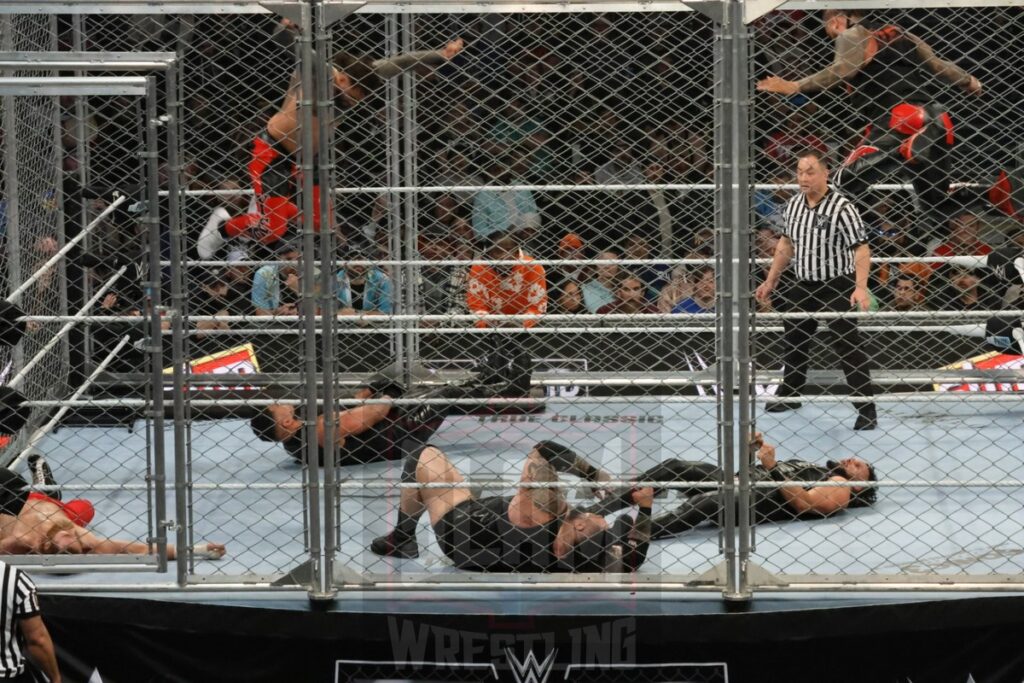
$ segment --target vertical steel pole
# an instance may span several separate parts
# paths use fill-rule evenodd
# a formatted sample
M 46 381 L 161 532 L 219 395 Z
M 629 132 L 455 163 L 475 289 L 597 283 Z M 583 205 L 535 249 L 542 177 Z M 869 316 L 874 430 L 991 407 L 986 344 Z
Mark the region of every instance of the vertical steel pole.
M 404 146 L 403 184 L 410 188 L 416 184 L 417 172 L 417 138 L 415 124 L 415 105 L 414 72 L 405 72 L 401 78 L 402 117 Z M 407 193 L 403 195 L 404 203 L 404 253 L 400 257 L 411 261 L 417 259 L 418 247 L 418 228 L 415 195 Z M 403 314 L 415 314 L 420 312 L 417 302 L 417 279 L 414 265 L 403 266 L 405 290 Z M 419 348 L 420 336 L 411 330 L 419 324 L 410 324 L 405 336 L 406 366 L 406 386 L 411 386 L 412 364 L 420 359 Z M 414 25 L 413 15 L 406 13 L 401 15 L 401 44 L 403 53 L 413 52 Z
M 716 116 L 720 124 L 716 142 L 718 214 L 716 260 L 719 277 L 717 328 L 719 348 L 719 455 L 723 473 L 722 540 L 727 575 L 723 595 L 726 600 L 747 600 L 751 596 L 746 580 L 746 566 L 750 551 L 749 482 L 749 392 L 750 377 L 749 330 L 749 278 L 747 256 L 749 249 L 749 107 L 750 95 L 747 30 L 743 22 L 743 3 L 739 0 L 723 0 L 722 20 L 716 31 Z M 737 386 L 741 391 L 738 402 L 733 396 Z
M 716 118 L 719 122 L 716 150 L 718 161 L 716 165 L 716 192 L 717 214 L 715 259 L 718 283 L 716 289 L 716 332 L 719 362 L 717 375 L 719 389 L 718 420 L 719 461 L 723 472 L 721 541 L 726 571 L 726 583 L 722 593 L 727 599 L 737 593 L 736 541 L 736 499 L 734 459 L 734 404 L 733 393 L 735 360 L 733 324 L 734 272 L 731 263 L 735 217 L 735 150 L 732 144 L 736 136 L 731 87 L 733 52 L 732 28 L 734 0 L 723 0 L 721 23 L 716 28 Z
M 172 341 L 175 491 L 177 556 L 176 560 L 177 580 L 180 586 L 186 586 L 192 565 L 191 559 L 185 551 L 190 542 L 192 522 L 190 518 L 191 474 L 190 459 L 191 455 L 187 429 L 188 407 L 186 400 L 186 354 L 185 315 L 186 311 L 183 236 L 180 199 L 182 165 L 180 151 L 181 139 L 180 130 L 182 111 L 181 83 L 182 55 L 179 50 L 177 62 L 167 71 L 168 161 L 168 211 L 169 219 L 172 305 L 170 310 Z
M 88 100 L 82 96 L 75 96 L 75 115 L 77 172 L 80 192 L 84 193 L 89 181 L 87 174 L 89 163 L 89 151 L 86 141 L 88 134 L 86 123 Z M 86 322 L 83 329 L 83 373 L 87 375 L 92 371 L 93 350 L 92 327 L 90 323 Z M 82 15 L 76 14 L 71 16 L 73 49 L 76 53 L 83 51 L 83 24 Z M 92 283 L 84 268 L 81 268 L 81 281 L 82 299 L 75 304 L 82 305 L 92 297 Z M 80 205 L 79 227 L 83 228 L 89 223 L 88 204 L 83 198 Z M 87 235 L 81 243 L 83 253 L 90 253 L 92 246 L 92 235 Z M 75 75 L 80 77 L 86 74 L 82 71 L 76 71 Z
M 18 142 L 16 97 L 12 95 L 4 95 L 3 101 L 4 159 L 6 206 L 5 212 L 8 272 L 7 277 L 12 291 L 22 283 L 21 254 L 19 223 L 19 207 L 20 195 L 18 158 L 17 160 Z M 0 42 L 4 51 L 15 51 L 14 16 L 5 14 L 2 18 Z M 15 369 L 21 366 L 21 344 L 12 349 Z M 12 69 L 4 70 L 6 76 L 13 76 L 17 73 Z
M 323 583 L 310 594 L 313 599 L 332 599 L 336 594 L 333 584 L 334 557 L 338 550 L 338 520 L 335 514 L 336 492 L 335 439 L 337 412 L 334 383 L 335 341 L 334 323 L 337 310 L 335 252 L 333 148 L 334 148 L 333 70 L 330 59 L 331 51 L 331 34 L 327 25 L 327 8 L 325 2 L 321 0 L 317 4 L 315 73 L 317 84 L 317 119 L 319 135 L 317 181 L 320 187 L 320 250 L 321 272 L 320 299 L 322 335 L 322 390 L 324 425 L 324 443 L 331 445 L 325 448 L 323 503 L 324 534 Z
M 298 41 L 301 93 L 299 104 L 301 127 L 300 161 L 302 224 L 301 264 L 303 269 L 301 292 L 302 300 L 302 318 L 305 326 L 304 347 L 304 369 L 306 409 L 305 429 L 309 500 L 311 577 L 308 589 L 311 596 L 325 593 L 329 588 L 329 577 L 325 578 L 322 561 L 323 537 L 321 522 L 320 472 L 317 433 L 318 386 L 316 320 L 317 294 L 315 276 L 316 243 L 313 221 L 314 209 L 315 159 L 316 151 L 314 143 L 316 80 L 314 76 L 314 63 L 317 58 L 313 43 L 314 30 L 312 8 L 308 2 L 301 5 L 302 20 Z
M 750 315 L 750 196 L 751 146 L 750 110 L 752 93 L 750 61 L 749 30 L 743 19 L 743 5 L 738 1 L 732 3 L 733 16 L 730 24 L 732 39 L 732 73 L 728 81 L 730 92 L 733 139 L 732 143 L 733 175 L 732 191 L 733 221 L 732 267 L 733 273 L 733 327 L 738 396 L 736 411 L 738 431 L 734 456 L 738 466 L 738 583 L 735 593 L 726 597 L 747 601 L 751 596 L 747 572 L 751 549 L 752 520 L 750 479 L 751 467 L 749 448 L 751 429 L 751 390 Z
M 154 501 L 155 524 L 150 525 L 154 529 L 158 561 L 158 571 L 165 571 L 167 566 L 167 519 L 165 486 L 166 482 L 164 443 L 164 421 L 162 317 L 160 231 L 158 170 L 158 130 L 161 124 L 158 117 L 155 76 L 151 75 L 147 77 L 147 89 L 145 105 L 146 131 L 144 158 L 146 171 L 147 209 L 144 221 L 148 224 L 149 252 L 149 270 L 147 286 L 149 303 L 150 329 L 149 349 L 151 393 L 150 404 L 152 423 L 152 465 L 151 486 L 155 487 Z
M 56 225 L 58 248 L 62 248 L 66 241 L 65 201 L 63 189 L 63 151 L 61 105 L 60 97 L 55 96 L 53 100 L 54 108 L 52 115 L 54 162 L 54 195 L 56 210 Z M 62 258 L 58 263 L 58 281 L 59 315 L 69 315 L 67 258 Z M 71 367 L 70 344 L 71 334 L 63 338 L 61 344 L 62 360 L 70 379 Z M 58 33 L 57 16 L 53 14 L 50 18 L 50 51 L 58 51 Z M 60 390 L 63 396 L 64 386 Z M 68 383 L 66 378 L 64 384 Z
M 387 147 L 389 160 L 388 177 L 388 185 L 392 187 L 400 186 L 402 181 L 402 151 L 401 128 L 399 117 L 401 95 L 398 84 L 393 80 L 389 80 L 386 87 Z M 393 191 L 389 195 L 389 251 L 392 259 L 400 259 L 403 252 L 402 235 L 402 193 Z M 402 369 L 405 385 L 410 385 L 411 379 L 404 333 L 395 333 L 393 337 L 396 367 Z M 391 14 L 385 18 L 386 50 L 390 55 L 400 52 L 399 29 L 399 19 L 397 15 Z M 393 306 L 395 311 L 406 311 L 406 299 L 403 287 L 405 272 L 402 267 L 396 267 L 393 272 Z M 402 321 L 394 327 L 403 328 L 408 326 L 408 321 Z

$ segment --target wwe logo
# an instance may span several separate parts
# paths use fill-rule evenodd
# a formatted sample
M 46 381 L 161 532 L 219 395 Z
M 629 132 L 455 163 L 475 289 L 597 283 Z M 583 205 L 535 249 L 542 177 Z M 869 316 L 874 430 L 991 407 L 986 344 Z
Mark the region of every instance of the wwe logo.
M 554 650 L 540 663 L 532 651 L 528 652 L 523 661 L 518 660 L 508 647 L 505 652 L 509 664 L 517 683 L 546 683 L 553 667 L 555 656 L 558 650 Z

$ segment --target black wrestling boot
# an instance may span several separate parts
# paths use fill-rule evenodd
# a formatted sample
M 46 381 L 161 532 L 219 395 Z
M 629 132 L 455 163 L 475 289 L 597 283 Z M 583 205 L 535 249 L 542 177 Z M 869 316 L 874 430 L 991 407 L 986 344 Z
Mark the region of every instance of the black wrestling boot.
M 498 351 L 492 351 L 477 361 L 472 370 L 474 377 L 469 383 L 481 385 L 496 385 L 506 382 L 509 371 L 510 362 L 508 357 Z
M 56 486 L 57 484 L 50 468 L 43 455 L 34 451 L 28 457 L 28 466 L 32 474 L 32 482 L 33 486 Z M 49 497 L 59 501 L 63 498 L 60 490 L 53 489 L 42 492 Z
M 768 401 L 767 401 L 764 409 L 766 413 L 782 413 L 798 409 L 803 405 L 799 402 L 787 402 L 776 400 L 775 399 L 779 399 L 792 398 L 798 396 L 798 392 L 793 391 L 784 384 L 780 387 L 774 399 Z
M 509 384 L 509 397 L 528 397 L 530 393 L 533 368 L 532 358 L 529 352 L 520 350 L 512 355 L 507 366 L 507 373 L 506 378 Z
M 419 558 L 418 544 L 415 536 L 408 536 L 393 529 L 391 533 L 374 539 L 369 547 L 374 554 L 384 557 L 394 557 L 408 559 Z
M 799 402 L 792 402 L 772 401 L 767 403 L 766 404 L 764 410 L 768 413 L 782 413 L 798 409 L 803 405 Z
M 878 425 L 877 413 L 875 403 L 868 403 L 858 404 L 857 408 L 858 412 L 858 416 L 853 427 L 855 431 L 867 431 L 876 429 Z

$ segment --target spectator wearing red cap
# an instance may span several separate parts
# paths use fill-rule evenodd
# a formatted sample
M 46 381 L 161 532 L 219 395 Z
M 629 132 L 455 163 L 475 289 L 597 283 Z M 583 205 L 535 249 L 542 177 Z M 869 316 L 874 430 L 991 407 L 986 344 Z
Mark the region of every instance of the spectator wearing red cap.
M 584 242 L 577 233 L 568 233 L 560 239 L 556 258 L 566 260 L 582 260 L 586 258 L 584 250 Z M 549 271 L 549 284 L 552 280 L 581 282 L 584 265 L 560 264 Z

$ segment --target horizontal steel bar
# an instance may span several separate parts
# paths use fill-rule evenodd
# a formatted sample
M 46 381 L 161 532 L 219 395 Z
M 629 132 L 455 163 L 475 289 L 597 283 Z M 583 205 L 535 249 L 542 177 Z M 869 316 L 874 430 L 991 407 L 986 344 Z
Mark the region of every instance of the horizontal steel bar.
M 662 0 L 650 2 L 604 2 L 594 0 L 585 3 L 553 2 L 500 2 L 478 3 L 457 2 L 403 3 L 367 3 L 355 11 L 360 14 L 439 14 L 537 13 L 626 12 L 689 12 L 689 8 L 681 3 Z M 261 14 L 270 13 L 267 9 L 253 2 L 232 2 L 228 0 L 115 0 L 80 2 L 69 0 L 35 0 L 0 4 L 0 14 L 44 13 L 49 14 Z
M 454 322 L 474 322 L 482 320 L 490 322 L 521 322 L 534 320 L 540 322 L 564 321 L 577 323 L 592 322 L 698 322 L 715 322 L 715 313 L 624 314 L 618 313 L 596 314 L 460 314 L 362 314 L 338 315 L 337 320 L 368 323 L 393 321 Z M 1024 316 L 1024 309 L 994 309 L 994 310 L 946 311 L 922 311 L 828 312 L 758 313 L 758 319 L 779 320 L 794 318 L 822 318 L 853 317 L 882 320 L 957 320 L 967 318 L 987 318 L 993 316 Z M 211 315 L 186 316 L 191 322 L 272 322 L 289 323 L 302 321 L 304 317 L 296 315 L 263 316 L 241 315 L 215 316 Z M 139 318 L 135 316 L 95 316 L 96 321 L 135 322 Z M 492 334 L 518 334 L 524 330 L 517 328 L 487 328 L 480 331 Z M 67 316 L 25 316 L 20 319 L 44 322 L 55 322 Z
M 624 314 L 588 314 L 545 314 L 541 315 L 503 314 L 474 315 L 470 314 L 371 314 L 338 315 L 336 319 L 341 322 L 384 324 L 389 321 L 414 321 L 443 323 L 487 321 L 500 322 L 535 320 L 539 323 L 565 322 L 570 323 L 601 322 L 618 322 L 641 323 L 645 322 L 706 323 L 707 327 L 695 327 L 699 331 L 712 331 L 715 320 L 714 313 Z M 877 331 L 914 331 L 947 332 L 977 337 L 977 324 L 963 323 L 962 319 L 986 319 L 993 316 L 1015 316 L 1023 313 L 1013 309 L 961 311 L 883 311 L 864 313 L 770 313 L 758 314 L 758 319 L 861 317 L 867 319 L 944 321 L 948 324 L 938 326 L 910 325 L 902 327 L 881 325 L 861 328 Z M 263 316 L 249 315 L 197 315 L 184 317 L 190 322 L 259 323 L 269 324 L 265 329 L 253 328 L 256 332 L 292 331 L 268 326 L 272 323 L 291 323 L 301 321 L 303 317 L 292 315 Z M 22 316 L 18 320 L 46 323 L 66 322 L 71 320 L 93 322 L 145 324 L 147 320 L 141 316 L 109 315 L 81 316 L 40 316 Z M 428 327 L 421 330 L 443 332 L 464 331 L 487 334 L 517 334 L 524 331 L 518 328 L 455 328 Z M 347 330 L 343 332 L 380 333 L 388 330 L 373 327 L 361 330 Z M 631 326 L 622 328 L 633 331 L 655 331 L 656 328 Z M 755 326 L 755 331 L 769 331 L 782 329 Z M 607 330 L 606 326 L 580 329 Z M 670 327 L 669 331 L 681 331 L 676 327 Z M 535 334 L 541 328 L 531 328 Z
M 73 555 L 27 555 L 5 556 L 3 561 L 8 564 L 31 565 L 39 565 L 43 567 L 60 567 L 65 570 L 70 570 L 74 567 L 81 567 L 95 570 L 102 569 L 105 564 L 110 571 L 112 567 L 138 567 L 134 562 L 155 564 L 156 555 L 90 555 L 87 559 Z
M 691 9 L 680 2 L 655 1 L 651 2 L 593 1 L 584 3 L 562 2 L 476 2 L 432 0 L 428 2 L 367 3 L 356 11 L 360 14 L 475 14 L 500 13 L 665 12 L 687 12 Z M 0 14 L 44 13 L 49 14 L 265 14 L 269 11 L 255 2 L 232 2 L 228 0 L 107 0 L 103 2 L 75 2 L 71 0 L 35 0 L 31 2 L 7 2 L 0 4 Z M 887 9 L 1005 7 L 1019 6 L 1019 0 L 929 0 L 925 2 L 914 0 L 857 0 L 857 6 L 867 9 Z M 849 0 L 793 0 L 783 5 L 782 9 L 814 10 L 849 7 Z
M 561 404 L 572 405 L 595 404 L 611 405 L 616 404 L 634 405 L 651 401 L 661 404 L 687 404 L 700 403 L 715 404 L 720 400 L 716 395 L 704 396 L 623 396 L 593 397 L 548 397 L 505 399 L 421 399 L 376 400 L 338 399 L 333 403 L 340 406 L 392 403 L 406 405 L 478 405 L 499 406 Z M 924 392 L 914 393 L 898 392 L 877 394 L 871 398 L 875 403 L 922 404 L 955 403 L 1002 403 L 1021 404 L 1022 396 L 1020 392 Z M 63 400 L 28 400 L 24 406 L 47 408 L 65 406 L 96 408 L 145 407 L 150 403 L 142 399 L 119 399 Z M 194 407 L 263 407 L 273 405 L 304 405 L 306 401 L 297 399 L 186 399 L 187 404 Z M 806 396 L 789 399 L 769 396 L 766 400 L 785 401 L 801 401 L 807 403 L 849 403 L 850 396 Z M 316 405 L 322 405 L 324 401 L 318 400 Z
M 168 52 L 45 52 L 18 51 L 20 52 L 0 52 L 0 68 L 7 68 L 31 70 L 86 70 L 121 71 L 164 70 L 170 67 L 176 60 L 176 54 Z
M 150 0 L 104 0 L 100 2 L 76 2 L 72 0 L 33 0 L 21 2 L 16 1 L 0 3 L 0 14 L 96 14 L 100 15 L 123 14 L 165 15 L 172 14 L 270 14 L 267 9 L 254 2 L 232 2 L 228 0 L 192 0 L 182 1 Z
M 571 327 L 552 327 L 536 326 L 529 329 L 532 334 L 708 334 L 715 332 L 714 326 L 710 321 L 707 325 L 699 327 L 675 326 L 671 327 L 633 326 Z M 491 334 L 494 330 L 471 327 L 434 327 L 400 328 L 374 327 L 370 328 L 335 328 L 335 334 L 339 336 L 407 333 L 424 335 Z M 986 337 L 983 322 L 975 325 L 945 326 L 862 326 L 858 328 L 861 332 L 884 333 L 913 333 L 950 334 L 979 338 Z M 281 336 L 301 336 L 305 334 L 304 330 L 272 328 L 233 328 L 225 330 L 200 330 L 192 328 L 185 332 L 192 337 L 246 335 Z M 782 334 L 785 328 L 777 326 L 758 326 L 755 333 L 766 334 Z M 818 329 L 815 334 L 824 335 L 828 330 Z M 171 331 L 163 330 L 162 335 L 171 335 Z M 318 327 L 313 331 L 319 335 L 322 330 Z
M 247 574 L 240 577 L 216 577 L 223 582 L 212 581 L 212 577 L 192 575 L 191 579 L 203 581 L 203 583 L 190 583 L 184 587 L 175 582 L 131 583 L 109 583 L 91 584 L 62 582 L 55 585 L 41 583 L 37 586 L 39 593 L 181 593 L 232 592 L 257 592 L 261 595 L 267 593 L 298 593 L 307 594 L 308 587 L 297 585 L 274 586 L 273 582 L 280 579 L 282 575 L 260 576 L 250 581 L 246 581 Z
M 509 185 L 493 186 L 489 185 L 423 186 L 408 187 L 400 186 L 391 187 L 379 186 L 337 187 L 332 191 L 338 194 L 355 194 L 360 193 L 383 194 L 390 192 L 431 194 L 455 192 L 474 192 L 486 190 L 520 190 L 570 192 L 577 191 L 640 190 L 711 191 L 717 189 L 713 183 L 646 183 L 644 184 L 590 184 Z M 250 187 L 236 189 L 188 189 L 181 192 L 188 196 L 249 196 L 254 192 Z M 796 190 L 799 186 L 795 184 L 781 183 L 753 183 L 748 186 L 755 190 Z M 867 189 L 875 191 L 913 191 L 913 184 L 873 184 Z M 949 183 L 951 188 L 976 188 L 983 187 L 982 183 L 962 182 Z M 161 189 L 160 196 L 166 196 L 169 191 Z
M 517 13 L 562 13 L 607 12 L 627 13 L 634 12 L 685 12 L 692 11 L 686 6 L 678 2 L 657 1 L 633 3 L 617 1 L 613 2 L 604 2 L 598 1 L 583 3 L 561 2 L 539 2 L 523 3 L 501 2 L 491 3 L 447 2 L 368 3 L 356 13 L 363 14 L 458 14 Z
M 701 481 L 650 481 L 626 479 L 596 482 L 585 480 L 574 482 L 522 482 L 518 479 L 500 480 L 477 480 L 467 477 L 465 481 L 428 483 L 384 481 L 377 479 L 348 480 L 335 485 L 340 489 L 404 489 L 408 488 L 451 489 L 492 488 L 501 489 L 510 488 L 539 489 L 554 488 L 574 490 L 599 487 L 608 488 L 652 487 L 676 490 L 696 488 L 713 490 L 723 487 L 724 483 Z M 900 481 L 881 480 L 874 482 L 852 481 L 819 481 L 788 480 L 784 482 L 771 481 L 765 482 L 750 482 L 753 488 L 775 489 L 785 486 L 842 488 L 856 488 L 871 484 L 877 487 L 896 488 L 1024 488 L 1024 480 L 978 480 L 962 481 L 950 480 L 930 481 L 926 480 Z
M 47 95 L 55 96 L 72 95 L 147 96 L 147 80 L 143 77 L 0 77 L 0 95 L 30 96 Z
M 856 0 L 853 6 L 859 9 L 922 9 L 1008 7 L 1020 7 L 1020 0 L 926 0 L 922 2 L 918 0 Z M 851 3 L 847 0 L 792 0 L 783 4 L 779 9 L 788 10 L 804 10 L 847 9 L 851 7 Z
M 347 266 L 417 266 L 424 267 L 490 265 L 519 265 L 524 262 L 520 259 L 505 260 L 485 259 L 457 260 L 342 260 L 328 261 L 330 267 L 343 268 Z M 715 263 L 715 258 L 654 259 L 530 259 L 529 264 L 546 266 L 585 265 L 611 265 L 634 266 L 669 265 L 702 265 Z M 929 263 L 947 263 L 976 268 L 985 267 L 987 257 L 974 255 L 962 256 L 940 256 L 926 255 L 918 257 L 886 257 L 872 258 L 872 264 Z M 297 265 L 302 261 L 278 261 L 256 260 L 228 261 L 220 260 L 196 260 L 183 262 L 186 267 L 233 266 L 274 266 Z M 748 259 L 750 264 L 767 265 L 773 261 L 769 258 Z M 314 266 L 321 267 L 325 263 L 321 261 L 314 261 Z M 161 261 L 161 266 L 169 266 L 171 261 Z

